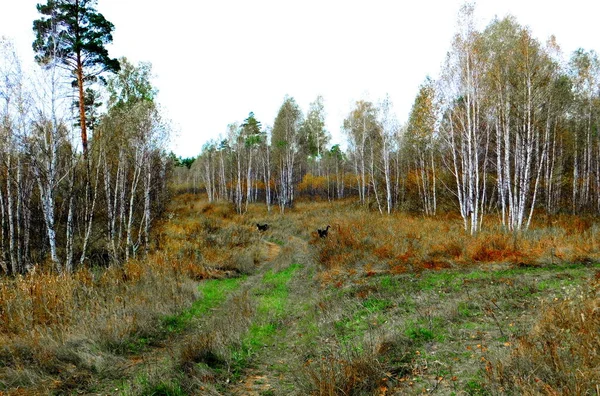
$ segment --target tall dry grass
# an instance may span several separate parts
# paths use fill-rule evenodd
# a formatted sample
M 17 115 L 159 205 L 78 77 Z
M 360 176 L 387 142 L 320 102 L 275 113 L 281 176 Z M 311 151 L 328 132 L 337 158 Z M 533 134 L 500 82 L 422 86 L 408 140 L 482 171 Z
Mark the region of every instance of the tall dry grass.
M 154 248 L 150 255 L 106 268 L 83 268 L 70 275 L 60 275 L 38 269 L 24 276 L 0 279 L 0 391 L 24 387 L 38 393 L 74 391 L 85 389 L 93 378 L 121 375 L 118 362 L 124 354 L 136 353 L 146 345 L 161 341 L 166 336 L 166 327 L 160 325 L 164 317 L 182 312 L 197 298 L 197 280 L 230 276 L 252 269 L 251 245 L 256 241 L 249 227 L 230 220 L 235 215 L 228 204 L 210 205 L 198 203 L 198 196 L 184 195 L 173 200 L 166 218 L 155 227 Z M 210 217 L 200 215 L 209 213 Z
M 553 302 L 550 306 L 546 307 L 536 324 L 529 333 L 521 337 L 509 357 L 503 361 L 488 362 L 486 369 L 491 390 L 501 393 L 531 395 L 537 394 L 556 395 L 571 395 L 598 394 L 600 384 L 600 300 L 600 273 L 598 273 L 590 289 L 566 299 Z
M 486 217 L 484 230 L 475 235 L 467 234 L 462 227 L 462 221 L 458 216 L 444 215 L 433 217 L 417 217 L 405 214 L 380 215 L 347 202 L 336 206 L 323 204 L 321 209 L 315 208 L 310 215 L 301 215 L 307 228 L 314 230 L 322 225 L 331 224 L 332 228 L 327 238 L 320 238 L 313 232 L 310 243 L 316 247 L 317 259 L 322 267 L 322 275 L 328 280 L 336 277 L 331 274 L 357 274 L 361 275 L 385 272 L 395 273 L 416 272 L 449 268 L 486 267 L 499 264 L 536 266 L 553 265 L 577 262 L 586 263 L 600 260 L 600 226 L 591 220 L 567 215 L 556 216 L 550 221 L 544 217 L 533 224 L 530 230 L 517 233 L 509 232 L 496 225 L 499 220 L 492 216 Z M 298 205 L 298 211 L 311 209 Z
M 118 378 L 124 354 L 137 352 L 147 344 L 160 342 L 165 329 L 158 325 L 163 317 L 181 312 L 196 299 L 196 282 L 203 279 L 232 276 L 253 271 L 260 258 L 259 240 L 264 239 L 272 244 L 289 245 L 292 238 L 308 241 L 313 248 L 297 254 L 311 254 L 320 267 L 316 277 L 324 284 L 342 285 L 355 277 L 368 277 L 382 273 L 413 273 L 444 268 L 491 267 L 496 264 L 539 266 L 575 262 L 589 262 L 600 260 L 599 227 L 593 219 L 570 216 L 540 217 L 526 233 L 514 234 L 493 226 L 499 220 L 488 216 L 483 231 L 474 236 L 464 233 L 461 219 L 450 215 L 427 218 L 398 213 L 388 216 L 369 211 L 350 201 L 334 202 L 299 202 L 283 216 L 275 209 L 268 214 L 263 205 L 251 205 L 245 216 L 239 216 L 228 203 L 209 204 L 190 194 L 177 197 L 171 204 L 165 218 L 156 225 L 151 255 L 117 266 L 95 269 L 82 269 L 67 277 L 39 270 L 22 277 L 0 279 L 0 391 L 25 387 L 44 393 L 85 391 L 96 377 Z M 494 386 L 526 393 L 544 386 L 556 392 L 576 393 L 590 384 L 584 377 L 595 378 L 592 369 L 598 363 L 591 351 L 598 345 L 597 296 L 557 303 L 532 334 L 523 340 L 512 359 L 490 367 Z M 312 361 L 306 368 L 312 391 L 319 388 L 328 393 L 327 378 L 334 378 L 339 389 L 374 389 L 381 384 L 371 369 L 381 362 L 383 351 L 351 357 L 333 353 L 323 360 Z M 223 336 L 227 331 L 205 331 L 190 348 L 181 351 L 180 366 L 198 378 L 205 374 L 193 364 L 212 359 L 222 360 L 229 365 L 224 352 L 225 346 L 238 341 Z M 568 367 L 569 358 L 580 357 L 583 376 Z M 269 233 L 259 234 L 254 226 L 257 221 L 270 223 Z M 543 376 L 529 377 L 525 374 L 532 367 L 542 367 Z M 327 238 L 319 238 L 315 230 L 332 225 Z M 521 388 L 509 388 L 510 380 Z M 585 340 L 580 348 L 574 343 Z
M 24 387 L 39 393 L 85 389 L 93 376 L 106 377 L 118 377 L 117 364 L 121 355 L 135 351 L 141 346 L 140 341 L 149 342 L 160 337 L 163 330 L 158 324 L 165 315 L 175 314 L 191 304 L 195 297 L 195 284 L 185 274 L 185 264 L 168 264 L 160 255 L 144 262 L 132 261 L 120 267 L 114 267 L 95 273 L 85 268 L 68 277 L 49 273 L 36 273 L 0 282 L 0 361 L 0 389 Z

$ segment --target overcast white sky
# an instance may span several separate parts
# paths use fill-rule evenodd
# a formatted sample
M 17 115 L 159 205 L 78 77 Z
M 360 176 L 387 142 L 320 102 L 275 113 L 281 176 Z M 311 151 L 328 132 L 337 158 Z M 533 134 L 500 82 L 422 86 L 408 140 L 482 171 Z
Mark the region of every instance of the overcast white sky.
M 229 123 L 242 121 L 251 110 L 264 125 L 271 125 L 286 94 L 294 97 L 304 112 L 317 95 L 324 96 L 328 130 L 332 133 L 334 143 L 341 141 L 340 124 L 357 99 L 365 98 L 376 101 L 389 93 L 400 121 L 406 120 L 419 86 L 427 75 L 436 78 L 455 31 L 457 14 L 463 0 L 422 0 L 418 1 L 384 0 L 355 1 L 313 0 L 294 1 L 280 0 L 169 0 L 99 0 L 97 9 L 115 25 L 114 42 L 108 49 L 112 57 L 125 56 L 134 62 L 147 61 L 152 63 L 159 100 L 178 131 L 171 146 L 176 154 L 186 157 L 198 155 L 203 143 L 224 133 Z M 481 0 L 476 3 L 476 15 L 482 28 L 496 16 L 514 15 L 522 25 L 528 25 L 536 37 L 544 41 L 553 33 L 567 56 L 578 47 L 600 51 L 600 0 L 543 1 L 531 0 Z M 31 61 L 32 21 L 38 17 L 35 5 L 46 0 L 0 0 L 0 35 L 14 40 L 23 61 Z

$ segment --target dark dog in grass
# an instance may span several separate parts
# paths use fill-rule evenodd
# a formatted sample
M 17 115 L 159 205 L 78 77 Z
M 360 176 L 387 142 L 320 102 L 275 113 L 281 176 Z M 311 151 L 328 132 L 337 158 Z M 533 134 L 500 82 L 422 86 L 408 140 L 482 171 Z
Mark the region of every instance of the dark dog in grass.
M 318 234 L 321 238 L 323 238 L 327 237 L 329 228 L 330 228 L 330 225 L 329 225 L 324 229 L 323 230 L 319 229 L 317 230 Z

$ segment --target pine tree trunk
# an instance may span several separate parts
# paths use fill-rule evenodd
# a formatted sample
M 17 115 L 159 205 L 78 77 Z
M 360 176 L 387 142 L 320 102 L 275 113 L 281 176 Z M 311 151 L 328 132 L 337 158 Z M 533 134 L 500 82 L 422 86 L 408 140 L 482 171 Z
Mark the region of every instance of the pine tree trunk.
M 76 73 L 77 79 L 79 102 L 79 112 L 81 128 L 81 136 L 84 159 L 87 163 L 88 155 L 88 147 L 87 130 L 85 108 L 84 83 L 82 57 L 81 53 L 77 53 L 76 57 L 77 57 Z

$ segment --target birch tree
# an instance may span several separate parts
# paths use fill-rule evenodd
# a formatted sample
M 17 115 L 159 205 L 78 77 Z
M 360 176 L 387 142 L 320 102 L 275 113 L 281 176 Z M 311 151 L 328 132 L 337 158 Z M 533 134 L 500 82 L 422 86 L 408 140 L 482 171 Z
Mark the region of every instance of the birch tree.
M 356 102 L 355 107 L 343 122 L 343 128 L 348 139 L 349 148 L 352 153 L 356 178 L 358 186 L 359 199 L 361 203 L 367 204 L 367 195 L 370 191 L 368 187 L 373 184 L 374 180 L 369 180 L 368 175 L 372 169 L 371 165 L 372 161 L 372 155 L 370 155 L 374 150 L 374 138 L 378 133 L 377 112 L 375 107 L 372 102 L 361 100 Z
M 569 63 L 569 71 L 573 85 L 574 103 L 572 120 L 574 133 L 573 140 L 574 145 L 573 154 L 573 190 L 572 197 L 573 211 L 577 212 L 581 209 L 594 207 L 600 212 L 600 193 L 597 192 L 600 187 L 600 165 L 598 165 L 597 156 L 600 152 L 600 143 L 594 130 L 598 127 L 597 115 L 598 111 L 598 100 L 600 96 L 600 61 L 597 54 L 593 51 L 586 52 L 581 48 L 573 53 Z
M 255 117 L 253 112 L 250 112 L 248 117 L 246 118 L 241 126 L 241 132 L 244 142 L 244 146 L 246 154 L 246 200 L 245 211 L 247 211 L 249 202 L 252 200 L 252 193 L 253 178 L 255 171 L 253 162 L 260 144 L 264 137 L 261 131 L 261 123 Z
M 2 219 L 0 231 L 0 242 L 2 249 L 2 254 L 0 258 L 0 267 L 6 273 L 19 273 L 23 272 L 27 264 L 29 244 L 29 224 L 30 218 L 28 209 L 32 186 L 24 172 L 26 168 L 23 142 L 27 136 L 31 102 L 22 68 L 14 47 L 11 41 L 0 38 L 0 169 L 5 170 L 0 177 L 0 194 L 0 206 L 2 214 Z M 5 228 L 8 234 L 5 240 L 4 232 Z M 5 243 L 9 245 L 5 250 Z
M 556 66 L 549 57 L 547 51 L 533 38 L 528 30 L 519 26 L 513 18 L 509 17 L 499 21 L 495 21 L 484 31 L 485 45 L 489 55 L 487 59 L 489 92 L 493 98 L 490 102 L 490 113 L 494 119 L 496 167 L 497 184 L 503 225 L 513 232 L 528 228 L 535 208 L 544 165 L 549 156 L 551 127 L 555 121 L 553 114 L 553 84 L 557 77 Z
M 392 192 L 391 157 L 394 139 L 399 127 L 397 122 L 392 113 L 392 104 L 389 96 L 386 96 L 378 106 L 378 120 L 380 127 L 378 130 L 380 134 L 380 149 L 383 175 L 385 180 L 386 206 L 387 214 L 391 213 L 393 205 L 392 196 Z
M 219 191 L 222 198 L 227 200 L 230 199 L 230 191 L 228 188 L 228 184 L 226 160 L 228 157 L 231 150 L 229 143 L 227 139 L 222 139 L 218 146 L 219 160 Z
M 433 82 L 428 79 L 422 84 L 416 97 L 410 114 L 404 139 L 405 151 L 409 157 L 416 180 L 416 185 L 421 204 L 422 211 L 427 215 L 435 215 L 437 207 L 436 180 L 436 136 L 437 110 L 435 102 L 435 88 Z
M 202 150 L 199 156 L 191 165 L 188 172 L 188 178 L 194 180 L 197 178 L 203 182 L 207 195 L 208 201 L 213 202 L 218 198 L 216 167 L 217 159 L 216 161 L 217 153 L 217 144 L 214 140 L 210 140 L 202 146 Z
M 153 215 L 151 210 L 152 204 L 152 188 L 162 166 L 156 156 L 163 146 L 168 135 L 166 124 L 162 121 L 159 110 L 154 101 L 157 92 L 150 82 L 152 76 L 150 63 L 143 63 L 135 66 L 124 58 L 120 60 L 123 66 L 122 71 L 107 81 L 110 96 L 108 113 L 103 122 L 102 132 L 105 146 L 110 148 L 110 142 L 117 142 L 118 162 L 111 169 L 105 164 L 104 168 L 106 172 L 104 180 L 109 216 L 108 226 L 111 249 L 115 255 L 118 249 L 111 246 L 121 246 L 122 238 L 126 239 L 124 245 L 125 261 L 136 254 L 142 244 L 147 252 L 149 245 L 149 233 Z M 135 204 L 141 194 L 142 209 L 136 208 Z M 114 225 L 118 218 L 118 230 Z M 105 162 L 107 153 L 105 148 L 104 157 Z M 110 182 L 114 178 L 114 184 Z
M 345 154 L 341 149 L 339 144 L 337 144 L 332 146 L 330 150 L 327 153 L 327 157 L 329 161 L 333 163 L 333 166 L 335 170 L 335 186 L 336 198 L 341 199 L 345 197 L 345 176 L 346 158 Z
M 273 147 L 273 156 L 274 164 L 276 164 L 278 194 L 279 204 L 281 213 L 284 213 L 286 207 L 292 207 L 294 200 L 294 172 L 298 150 L 299 129 L 302 122 L 302 114 L 294 99 L 290 97 L 286 97 L 282 105 L 274 122 L 271 140 Z
M 244 168 L 243 164 L 244 160 L 244 148 L 245 142 L 238 123 L 233 123 L 228 126 L 228 139 L 232 144 L 232 159 L 233 163 L 232 172 L 232 183 L 235 182 L 235 189 L 232 193 L 232 198 L 238 214 L 242 214 L 243 198 L 243 182 Z
M 61 91 L 62 84 L 61 75 L 56 65 L 52 65 L 43 72 L 37 85 L 38 89 L 37 98 L 38 108 L 30 144 L 33 171 L 37 182 L 50 254 L 50 258 L 57 272 L 62 273 L 65 268 L 59 257 L 58 252 L 56 226 L 56 205 L 59 183 L 70 170 L 61 165 L 59 155 L 60 146 L 65 144 L 68 136 L 67 124 L 64 119 L 62 114 L 66 114 L 66 93 Z
M 473 17 L 474 7 L 466 4 L 461 10 L 459 21 L 459 31 L 455 36 L 452 48 L 447 58 L 440 87 L 444 105 L 444 119 L 441 125 L 441 136 L 444 140 L 449 156 L 445 158 L 445 163 L 455 180 L 454 193 L 457 199 L 465 230 L 473 234 L 480 229 L 483 218 L 483 211 L 486 199 L 486 177 L 488 169 L 490 128 L 485 121 L 485 104 L 486 94 L 484 90 L 483 78 L 485 65 L 482 53 L 480 34 L 475 30 Z
M 325 127 L 325 119 L 326 115 L 324 105 L 324 101 L 322 96 L 318 96 L 315 101 L 311 102 L 308 110 L 299 131 L 299 142 L 302 164 L 306 164 L 306 171 L 316 176 L 321 176 L 321 159 L 326 149 L 326 146 L 330 140 L 330 136 Z
M 265 188 L 265 203 L 267 207 L 267 211 L 270 212 L 272 204 L 272 194 L 271 190 L 272 178 L 271 147 L 269 143 L 269 138 L 271 134 L 270 128 L 267 128 L 263 136 L 263 139 L 259 147 L 259 153 L 262 169 L 263 181 Z

